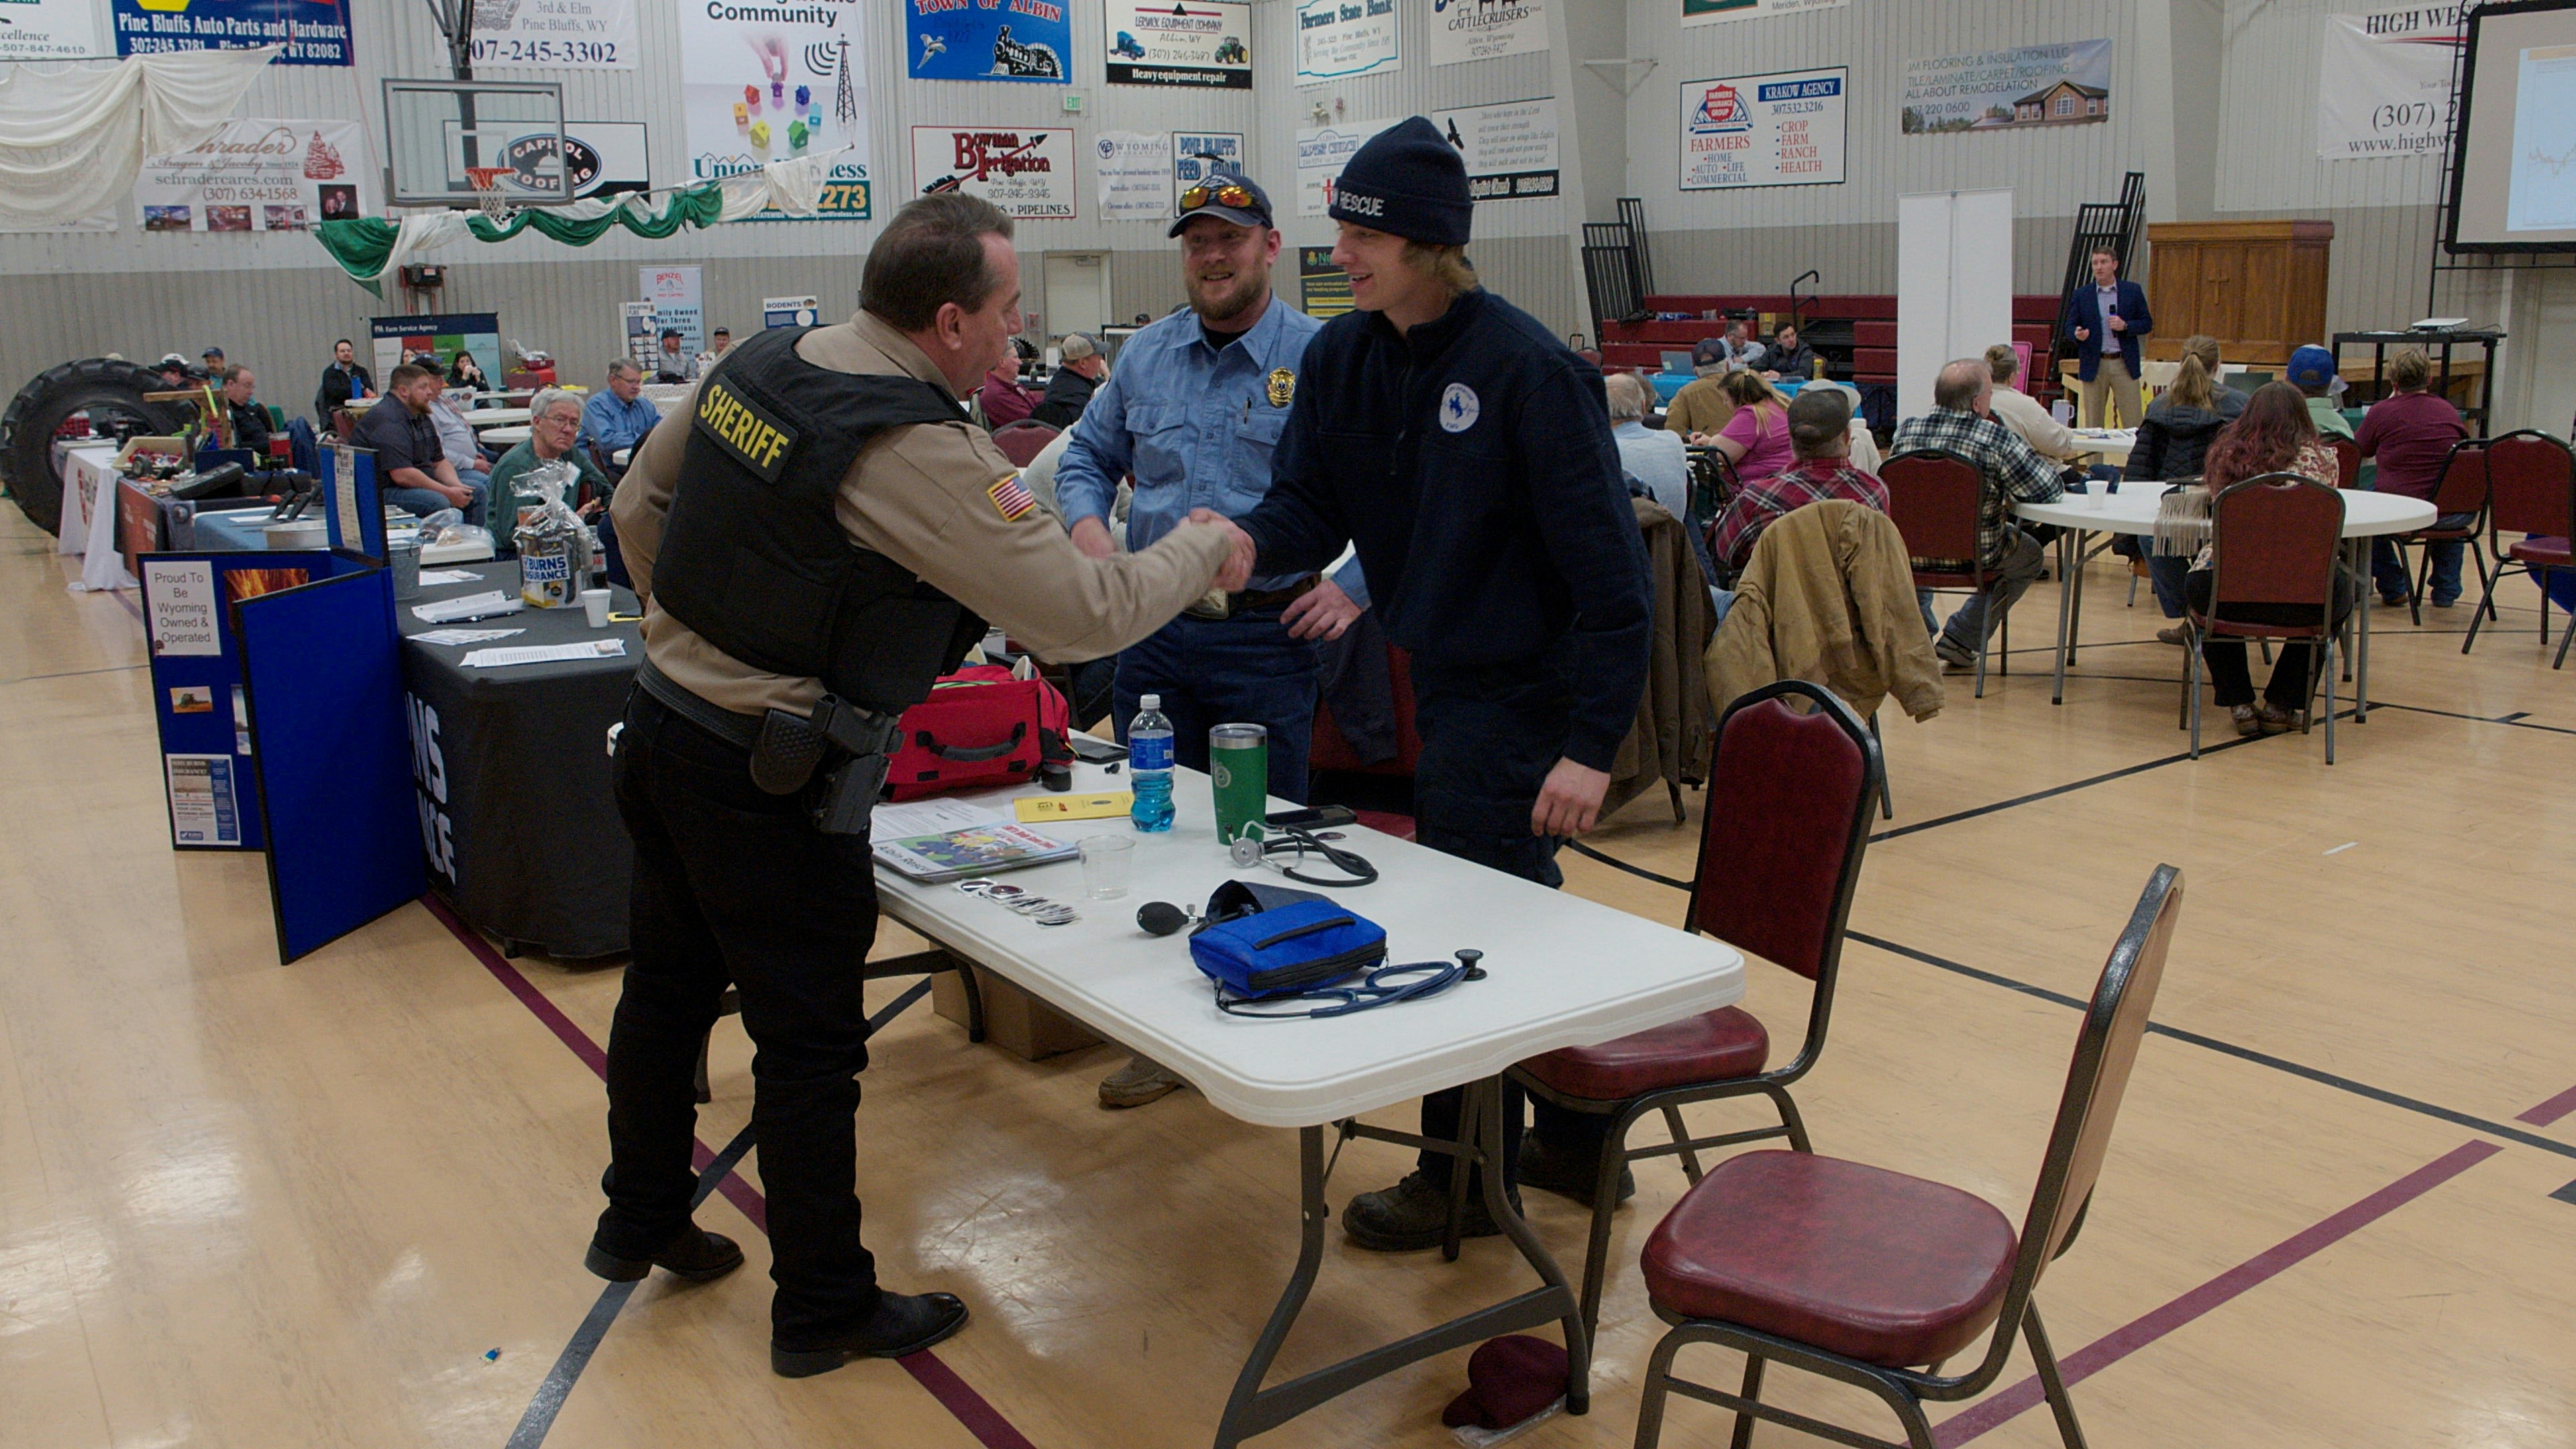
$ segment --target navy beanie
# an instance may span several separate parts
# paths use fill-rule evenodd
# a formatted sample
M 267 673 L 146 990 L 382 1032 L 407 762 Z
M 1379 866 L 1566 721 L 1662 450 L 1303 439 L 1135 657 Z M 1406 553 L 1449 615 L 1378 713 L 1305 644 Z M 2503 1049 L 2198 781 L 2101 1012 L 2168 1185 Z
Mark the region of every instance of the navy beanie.
M 1328 213 L 1333 218 L 1427 244 L 1461 246 L 1469 242 L 1473 206 L 1463 158 L 1428 119 L 1416 115 L 1377 135 L 1355 153 L 1336 180 Z

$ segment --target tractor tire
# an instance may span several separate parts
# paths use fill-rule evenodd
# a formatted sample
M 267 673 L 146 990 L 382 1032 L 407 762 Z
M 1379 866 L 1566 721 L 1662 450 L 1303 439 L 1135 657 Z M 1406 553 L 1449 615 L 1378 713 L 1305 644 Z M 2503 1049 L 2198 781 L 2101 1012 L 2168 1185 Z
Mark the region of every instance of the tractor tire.
M 61 483 L 52 466 L 51 445 L 62 424 L 79 412 L 91 412 L 94 433 L 104 436 L 177 434 L 185 425 L 185 411 L 169 404 L 144 402 L 144 393 L 165 389 L 158 373 L 142 365 L 124 360 L 99 358 L 61 364 L 46 371 L 21 389 L 0 418 L 0 481 L 28 519 L 49 533 L 60 533 Z

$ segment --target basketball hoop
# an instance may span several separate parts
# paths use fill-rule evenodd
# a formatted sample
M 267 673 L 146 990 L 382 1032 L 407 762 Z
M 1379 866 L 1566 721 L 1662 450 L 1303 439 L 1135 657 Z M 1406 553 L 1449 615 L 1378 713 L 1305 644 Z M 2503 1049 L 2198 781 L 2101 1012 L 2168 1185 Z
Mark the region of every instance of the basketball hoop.
M 478 195 L 484 216 L 497 226 L 506 225 L 515 210 L 506 199 L 502 189 L 502 178 L 512 173 L 511 167 L 477 167 L 464 168 L 472 186 Z

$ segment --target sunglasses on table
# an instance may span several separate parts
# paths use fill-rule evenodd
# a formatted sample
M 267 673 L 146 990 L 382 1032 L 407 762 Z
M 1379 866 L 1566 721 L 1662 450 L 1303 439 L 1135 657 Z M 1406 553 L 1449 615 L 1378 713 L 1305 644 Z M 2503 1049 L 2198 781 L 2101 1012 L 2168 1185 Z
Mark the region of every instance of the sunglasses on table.
M 1252 209 L 1256 203 L 1250 191 L 1240 184 L 1227 183 L 1222 185 L 1198 185 L 1185 190 L 1180 197 L 1180 209 L 1185 212 L 1198 209 L 1213 201 L 1222 206 L 1241 209 Z

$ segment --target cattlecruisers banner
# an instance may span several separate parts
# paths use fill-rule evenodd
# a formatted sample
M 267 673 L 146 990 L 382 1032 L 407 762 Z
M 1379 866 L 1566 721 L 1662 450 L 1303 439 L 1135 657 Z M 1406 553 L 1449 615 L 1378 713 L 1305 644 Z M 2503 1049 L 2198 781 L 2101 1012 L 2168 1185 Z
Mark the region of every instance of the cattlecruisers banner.
M 756 170 L 774 162 L 836 152 L 816 213 L 826 219 L 867 219 L 871 214 L 865 36 L 867 9 L 862 0 L 801 0 L 793 6 L 679 5 L 682 93 L 690 181 L 707 182 Z
M 372 215 L 379 209 L 377 172 L 361 122 L 351 120 L 236 119 L 211 139 L 188 151 L 147 158 L 132 190 L 146 231 L 225 232 L 303 231 L 319 222 Z
M 1433 0 L 1426 50 L 1430 65 L 1447 65 L 1547 50 L 1549 42 L 1546 0 Z
M 2022 130 L 2108 121 L 2111 108 L 2112 40 L 2095 39 L 1907 61 L 1900 122 L 1903 134 L 1920 134 Z
M 2464 38 L 2462 3 L 2386 7 L 2361 14 L 2323 14 L 2317 139 L 2320 158 L 2334 160 L 2431 153 L 2446 145 L 2451 125 L 2453 62 Z

